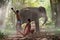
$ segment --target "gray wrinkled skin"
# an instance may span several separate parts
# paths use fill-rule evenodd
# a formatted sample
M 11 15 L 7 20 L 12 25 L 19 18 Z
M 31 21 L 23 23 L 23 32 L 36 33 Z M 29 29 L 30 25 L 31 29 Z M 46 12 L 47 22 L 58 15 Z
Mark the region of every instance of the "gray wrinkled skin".
M 42 24 L 44 25 L 46 23 L 47 19 L 46 11 L 44 7 L 37 7 L 39 8 L 35 7 L 27 7 L 22 9 L 21 8 L 20 13 L 22 21 L 22 23 L 26 23 L 27 21 L 27 19 L 31 19 L 31 20 L 35 21 L 36 29 L 37 32 L 39 29 L 39 18 L 44 17 L 45 19 L 44 23 Z

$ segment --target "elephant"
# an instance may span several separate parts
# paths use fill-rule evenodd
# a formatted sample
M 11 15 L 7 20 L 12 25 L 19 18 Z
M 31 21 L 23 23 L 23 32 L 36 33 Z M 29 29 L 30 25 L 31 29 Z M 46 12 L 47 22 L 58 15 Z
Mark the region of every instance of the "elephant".
M 27 8 L 22 8 L 20 11 L 21 18 L 22 20 L 22 24 L 27 22 L 27 19 L 31 19 L 31 20 L 35 21 L 36 29 L 36 31 L 40 31 L 39 26 L 39 18 L 44 17 L 45 19 L 44 23 L 41 25 L 44 25 L 47 21 L 46 9 L 43 7 L 25 7 Z

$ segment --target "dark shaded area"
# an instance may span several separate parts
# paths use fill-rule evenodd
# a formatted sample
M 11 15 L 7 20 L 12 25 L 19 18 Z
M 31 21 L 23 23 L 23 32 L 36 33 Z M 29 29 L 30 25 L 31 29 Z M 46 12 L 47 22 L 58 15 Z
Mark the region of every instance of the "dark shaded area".
M 0 7 L 5 5 L 9 0 L 0 0 Z
M 55 27 L 60 27 L 60 0 L 50 0 L 51 7 L 52 13 L 52 20 L 54 21 L 55 19 Z

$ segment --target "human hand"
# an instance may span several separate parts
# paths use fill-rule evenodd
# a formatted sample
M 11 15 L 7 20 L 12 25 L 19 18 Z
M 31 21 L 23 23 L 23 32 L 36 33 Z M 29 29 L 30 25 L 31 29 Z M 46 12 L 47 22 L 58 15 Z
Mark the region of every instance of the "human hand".
M 11 8 L 12 10 L 14 9 L 12 8 Z

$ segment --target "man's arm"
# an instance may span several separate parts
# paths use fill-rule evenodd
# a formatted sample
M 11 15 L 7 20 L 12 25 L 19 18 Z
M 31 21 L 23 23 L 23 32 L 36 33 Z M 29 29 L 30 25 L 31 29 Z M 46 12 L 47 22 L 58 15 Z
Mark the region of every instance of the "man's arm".
M 25 29 L 23 30 L 25 30 L 28 24 L 26 24 Z
M 16 13 L 14 9 L 12 8 L 10 9 L 12 9 L 14 13 Z
M 24 29 L 24 34 L 26 29 L 28 25 L 28 24 L 27 23 Z

